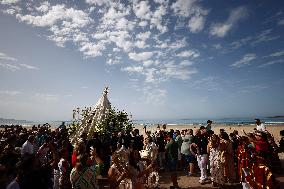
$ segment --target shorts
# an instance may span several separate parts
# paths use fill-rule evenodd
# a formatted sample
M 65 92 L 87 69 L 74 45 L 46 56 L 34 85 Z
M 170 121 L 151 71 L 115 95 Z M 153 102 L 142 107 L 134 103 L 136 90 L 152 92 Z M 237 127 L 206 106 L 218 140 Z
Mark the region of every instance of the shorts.
M 167 166 L 168 170 L 173 172 L 174 171 L 178 170 L 177 169 L 178 160 L 176 159 L 168 159 Z
M 193 155 L 184 155 L 184 156 L 186 163 L 194 163 L 196 160 L 195 156 Z

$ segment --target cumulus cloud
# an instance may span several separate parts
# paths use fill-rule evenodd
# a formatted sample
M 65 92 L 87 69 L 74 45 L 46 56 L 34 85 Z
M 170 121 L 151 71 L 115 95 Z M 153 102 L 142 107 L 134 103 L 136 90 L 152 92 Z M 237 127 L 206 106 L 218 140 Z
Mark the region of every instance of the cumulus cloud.
M 102 54 L 102 52 L 105 48 L 103 44 L 96 44 L 88 42 L 85 42 L 81 43 L 81 46 L 79 50 L 85 55 L 88 57 L 94 57 L 101 56 Z
M 177 54 L 177 56 L 182 57 L 189 57 L 196 58 L 200 56 L 200 54 L 199 53 L 192 50 L 186 50 L 188 51 L 183 51 Z
M 176 2 L 172 4 L 171 8 L 173 9 L 174 13 L 180 16 L 187 17 L 193 14 L 194 13 L 197 0 L 177 0 Z
M 107 5 L 111 3 L 111 0 L 86 0 L 86 3 L 100 6 L 105 5 Z
M 137 61 L 144 61 L 149 59 L 153 56 L 153 52 L 142 52 L 140 53 L 129 53 L 128 55 L 130 59 Z
M 188 25 L 187 25 L 189 29 L 192 33 L 196 33 L 199 32 L 203 30 L 206 18 L 207 14 L 208 16 L 209 11 L 205 9 L 198 3 L 200 1 L 196 0 L 177 0 L 176 2 L 171 5 L 171 9 L 173 9 L 174 13 L 179 16 L 189 18 Z
M 148 4 L 148 1 L 142 1 L 138 2 L 139 3 L 133 5 L 133 10 L 135 14 L 138 17 L 136 18 L 145 19 L 149 19 L 151 18 L 151 14 L 150 7 Z
M 249 53 L 247 54 L 242 57 L 242 58 L 231 65 L 233 67 L 239 68 L 246 65 L 249 65 L 252 60 L 256 59 L 256 55 L 253 53 Z
M 194 33 L 200 32 L 204 27 L 205 21 L 205 17 L 200 15 L 196 15 L 196 16 L 191 17 L 188 23 L 188 26 L 191 32 Z
M 21 0 L 1 0 L 0 3 L 6 5 L 15 4 L 19 2 Z
M 240 20 L 244 18 L 248 15 L 248 11 L 247 8 L 242 6 L 243 7 L 240 7 L 236 8 L 231 11 L 229 16 L 225 22 L 221 23 L 215 23 L 211 25 L 210 29 L 210 33 L 212 36 L 221 37 L 225 37 L 228 33 Z
M 33 16 L 35 15 L 25 15 L 17 14 L 17 18 L 21 21 L 36 26 L 45 27 L 52 26 L 58 22 L 61 21 L 70 21 L 73 28 L 83 27 L 89 24 L 92 20 L 85 12 L 81 10 L 77 10 L 73 8 L 66 8 L 65 5 L 56 5 L 51 7 L 47 7 L 44 9 L 50 9 L 45 14 L 41 15 Z M 43 5 L 48 6 L 48 3 Z
M 187 37 L 165 34 L 172 27 L 171 20 L 183 18 L 184 24 L 191 32 L 196 33 L 203 30 L 206 18 L 209 11 L 205 9 L 200 5 L 198 0 L 191 0 L 187 1 L 179 0 L 174 3 L 167 1 L 155 0 L 154 2 L 146 1 L 123 1 L 101 0 L 86 0 L 87 8 L 76 6 L 72 6 L 72 3 L 68 4 L 46 1 L 33 3 L 33 4 L 22 2 L 23 10 L 14 8 L 14 6 L 6 7 L 12 9 L 9 14 L 13 14 L 19 21 L 33 26 L 42 28 L 45 32 L 46 38 L 53 41 L 57 46 L 64 47 L 68 47 L 72 45 L 82 54 L 84 58 L 95 58 L 101 56 L 109 66 L 116 65 L 121 71 L 126 72 L 132 75 L 136 74 L 145 77 L 144 82 L 154 84 L 172 79 L 179 79 L 184 80 L 190 78 L 192 74 L 197 73 L 193 62 L 183 59 L 188 59 L 193 60 L 201 55 L 197 50 L 188 50 L 189 46 Z M 35 70 L 39 68 L 26 64 L 21 64 L 1 63 L 0 66 L 13 71 L 24 69 Z M 0 60 L 9 59 L 6 55 L 0 53 Z M 12 56 L 9 61 L 16 61 Z M 140 65 L 133 65 L 134 60 Z
M 133 72 L 142 73 L 143 69 L 143 67 L 141 66 L 130 66 L 132 67 L 127 67 L 122 69 L 122 71 L 125 71 L 131 73 Z

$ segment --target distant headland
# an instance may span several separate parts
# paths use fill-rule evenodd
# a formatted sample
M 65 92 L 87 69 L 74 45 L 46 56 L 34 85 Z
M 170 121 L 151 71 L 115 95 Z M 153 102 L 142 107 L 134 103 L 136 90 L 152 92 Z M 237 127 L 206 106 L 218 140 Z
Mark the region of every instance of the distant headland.
M 34 121 L 20 120 L 12 119 L 0 118 L 0 124 L 21 124 L 30 123 Z
M 284 118 L 284 116 L 269 116 L 271 117 L 266 117 L 269 118 Z

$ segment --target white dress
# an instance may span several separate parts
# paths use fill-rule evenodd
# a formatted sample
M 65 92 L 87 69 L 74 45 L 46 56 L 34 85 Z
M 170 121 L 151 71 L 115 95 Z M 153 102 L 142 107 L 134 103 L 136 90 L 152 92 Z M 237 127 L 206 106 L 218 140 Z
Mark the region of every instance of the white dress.
M 224 179 L 222 174 L 222 170 L 221 165 L 222 167 L 220 156 L 221 153 L 219 147 L 215 148 L 211 148 L 210 150 L 210 154 L 209 157 L 210 165 L 211 181 L 220 184 L 224 184 Z

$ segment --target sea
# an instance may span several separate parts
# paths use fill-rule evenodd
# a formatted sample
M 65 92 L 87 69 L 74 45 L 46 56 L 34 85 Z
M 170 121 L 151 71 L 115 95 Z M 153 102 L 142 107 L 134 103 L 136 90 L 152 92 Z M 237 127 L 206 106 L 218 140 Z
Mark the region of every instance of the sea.
M 208 119 L 148 119 L 143 119 L 139 120 L 132 120 L 133 124 L 136 125 L 146 125 L 148 126 L 160 124 L 175 125 L 206 125 L 206 123 Z M 0 120 L 0 125 L 20 125 L 27 126 L 38 125 L 42 125 L 47 123 L 51 125 L 51 127 L 56 128 L 62 124 L 64 121 L 66 126 L 72 123 L 72 120 L 52 121 L 46 121 L 48 122 L 40 121 L 23 121 L 19 120 L 19 121 L 15 120 L 11 121 L 8 122 L 4 120 Z M 213 125 L 216 124 L 229 125 L 227 126 L 234 125 L 254 125 L 255 123 L 255 118 L 223 118 L 221 119 L 210 119 L 213 121 Z M 267 125 L 283 125 L 284 123 L 284 116 L 277 116 L 273 117 L 260 117 L 261 122 L 265 123 Z

